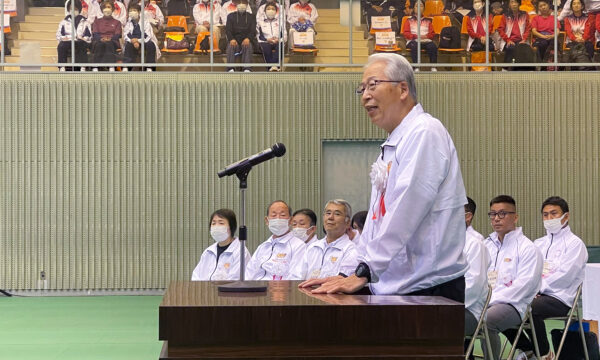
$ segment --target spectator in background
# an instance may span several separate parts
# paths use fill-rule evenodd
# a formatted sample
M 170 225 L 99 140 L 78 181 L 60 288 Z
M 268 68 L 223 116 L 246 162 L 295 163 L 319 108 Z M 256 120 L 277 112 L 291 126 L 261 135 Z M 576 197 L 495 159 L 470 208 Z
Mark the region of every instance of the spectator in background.
M 269 68 L 269 71 L 279 71 L 279 67 L 277 65 L 279 62 L 279 53 L 283 48 L 280 44 L 280 39 L 283 39 L 283 44 L 287 39 L 286 32 L 284 27 L 280 22 L 280 17 L 277 16 L 277 6 L 271 3 L 266 5 L 264 15 L 263 17 L 257 19 L 257 36 L 259 45 L 261 48 L 265 62 L 265 63 L 273 65 Z
M 212 4 L 212 10 L 211 9 L 210 0 L 199 0 L 193 9 L 193 15 L 195 23 L 195 33 L 210 32 L 211 26 L 210 17 L 211 11 L 212 11 L 213 36 L 217 39 L 221 39 L 221 6 L 218 0 L 214 0 Z
M 291 5 L 288 12 L 287 21 L 290 26 L 289 35 L 289 47 L 292 48 L 294 41 L 294 32 L 311 32 L 315 33 L 314 25 L 315 25 L 318 18 L 318 12 L 316 7 L 308 0 L 300 0 L 299 2 Z
M 392 30 L 396 32 L 398 31 L 398 24 L 397 19 L 402 17 L 404 14 L 405 1 L 401 0 L 361 0 L 362 7 L 366 14 L 367 25 L 370 30 L 372 17 L 383 16 L 390 16 L 391 20 Z
M 277 10 L 277 15 L 279 18 L 280 14 L 280 7 L 279 3 L 275 0 L 262 0 L 258 7 L 256 14 L 257 20 L 263 18 L 265 15 L 265 6 L 268 4 L 273 4 L 276 6 Z M 289 9 L 290 3 L 289 5 L 289 0 L 284 0 L 284 5 L 287 13 L 287 9 Z
M 103 16 L 96 19 L 92 27 L 93 40 L 92 43 L 92 50 L 94 59 L 94 63 L 115 63 L 117 50 L 120 48 L 120 40 L 122 32 L 121 23 L 112 16 L 113 9 L 114 9 L 112 1 L 106 1 L 102 3 L 101 9 Z M 114 67 L 110 66 L 109 70 L 114 72 Z M 94 72 L 99 69 L 94 68 Z
M 239 0 L 237 7 L 237 11 L 228 15 L 226 29 L 227 39 L 228 43 L 226 52 L 227 56 L 227 62 L 230 64 L 235 62 L 237 57 L 241 57 L 242 63 L 251 63 L 253 52 L 252 40 L 256 35 L 256 20 L 253 14 L 247 12 L 248 8 L 248 0 Z M 248 67 L 244 67 L 244 72 L 249 72 L 252 70 Z M 230 66 L 227 72 L 234 72 L 234 68 Z
M 554 38 L 556 35 L 554 27 L 555 17 L 551 14 L 551 10 L 549 4 L 549 0 L 539 0 L 537 4 L 539 15 L 533 17 L 531 25 L 531 30 L 535 40 L 533 46 L 538 48 L 538 57 L 540 61 L 542 61 L 553 54 L 554 46 Z M 557 31 L 560 31 L 560 22 L 557 21 Z
M 238 11 L 238 7 L 237 6 L 240 2 L 240 0 L 230 0 L 222 4 L 221 9 L 221 14 L 220 19 L 224 26 L 228 25 L 227 24 L 227 19 L 229 15 L 229 14 L 234 13 Z M 246 12 L 252 14 L 252 11 L 250 7 L 246 5 Z
M 488 19 L 486 21 L 485 12 L 485 0 L 473 0 L 473 10 L 466 19 L 467 25 L 467 30 L 469 37 L 467 43 L 467 49 L 470 51 L 485 51 L 485 44 L 488 44 L 489 52 L 494 50 L 493 42 L 491 40 L 491 33 L 493 21 L 493 16 L 490 12 Z M 490 34 L 489 43 L 486 37 L 486 33 Z
M 161 9 L 157 4 L 155 0 L 145 0 L 145 4 L 144 13 L 145 20 L 149 21 L 152 26 L 153 30 L 155 34 L 164 27 L 165 23 L 165 19 L 163 13 Z M 141 8 L 141 1 L 138 1 L 138 3 Z
M 67 63 L 67 59 L 71 55 L 72 47 L 71 39 L 73 38 L 72 33 L 73 27 L 75 30 L 74 54 L 76 63 L 87 63 L 87 51 L 91 42 L 92 33 L 91 28 L 82 14 L 81 16 L 82 6 L 81 1 L 75 0 L 73 6 L 74 24 L 71 20 L 71 14 L 67 15 L 59 24 L 56 36 L 58 43 L 57 51 L 58 55 L 58 63 Z M 65 5 L 70 11 L 72 2 L 68 0 Z M 66 69 L 63 65 L 59 71 L 65 71 Z M 85 67 L 81 68 L 85 72 Z M 75 70 L 79 70 L 76 66 Z
M 303 261 L 297 264 L 291 271 L 291 280 L 303 280 L 317 278 L 326 278 L 332 276 L 336 276 L 342 273 L 346 275 L 352 274 L 358 263 L 358 255 L 355 244 L 351 241 L 346 233 L 346 229 L 350 226 L 352 211 L 349 203 L 341 199 L 327 201 L 323 215 L 323 221 L 326 233 L 326 237 L 313 243 L 308 246 L 303 258 Z
M 122 2 L 117 0 L 113 0 L 113 4 L 114 8 L 112 16 L 117 20 L 123 25 L 124 27 L 127 22 L 128 16 L 127 8 L 125 6 Z
M 368 211 L 360 211 L 356 213 L 355 213 L 353 217 L 352 218 L 351 225 L 353 229 L 358 231 L 359 234 L 362 234 L 363 228 L 366 221 L 366 216 L 367 218 Z
M 290 231 L 291 209 L 286 203 L 280 200 L 276 200 L 268 206 L 265 222 L 272 234 L 266 241 L 259 245 L 254 254 L 246 269 L 246 280 L 288 280 L 291 276 L 291 270 L 303 261 L 306 245 L 303 241 L 294 236 Z
M 576 44 L 583 44 L 583 45 L 587 51 L 590 61 L 594 56 L 594 43 L 593 45 L 594 37 L 594 25 L 589 20 L 588 15 L 584 13 L 584 6 L 581 0 L 573 0 L 570 5 L 570 10 L 573 13 L 564 19 L 565 29 L 567 36 L 566 41 L 568 46 L 572 48 Z
M 499 26 L 498 31 L 502 40 L 501 44 L 505 53 L 505 57 L 504 62 L 509 63 L 514 62 L 514 51 L 517 44 L 522 43 L 528 43 L 529 35 L 531 31 L 531 26 L 529 16 L 526 12 L 519 10 L 520 0 L 509 0 L 509 9 L 502 19 Z
M 417 18 L 418 10 L 422 14 L 424 9 L 423 2 L 420 0 L 415 3 L 413 14 L 404 23 L 403 35 L 407 41 L 406 47 L 410 49 L 412 62 L 417 64 L 418 60 L 418 28 L 420 28 L 420 35 L 421 49 L 424 49 L 428 54 L 431 63 L 437 63 L 437 47 L 433 40 L 435 34 L 432 25 L 432 19 L 423 17 L 421 18 L 420 25 Z M 432 67 L 430 71 L 437 71 L 436 67 Z M 419 67 L 414 70 L 419 72 Z
M 144 59 L 144 63 L 156 63 L 156 61 L 160 55 L 160 50 L 158 50 L 158 42 L 154 34 L 151 23 L 147 20 L 144 20 L 144 25 L 140 25 L 141 21 L 140 16 L 141 10 L 140 6 L 134 3 L 129 6 L 129 19 L 123 31 L 124 33 L 125 46 L 124 53 L 125 63 L 131 63 L 136 62 L 142 51 L 142 42 L 144 42 L 144 50 L 145 54 Z M 146 71 L 153 71 L 152 67 L 148 67 Z M 128 71 L 128 67 L 124 67 L 122 71 Z
M 307 209 L 300 209 L 293 213 L 291 224 L 292 228 L 292 234 L 296 237 L 305 242 L 307 246 L 318 240 L 316 235 L 316 231 L 317 217 L 313 210 Z
M 211 237 L 215 242 L 203 252 L 199 262 L 193 271 L 191 281 L 240 280 L 240 255 L 241 243 L 235 235 L 237 224 L 235 213 L 229 209 L 219 209 L 211 215 L 209 224 Z M 251 258 L 251 254 L 246 247 L 245 252 L 245 264 L 248 264 Z

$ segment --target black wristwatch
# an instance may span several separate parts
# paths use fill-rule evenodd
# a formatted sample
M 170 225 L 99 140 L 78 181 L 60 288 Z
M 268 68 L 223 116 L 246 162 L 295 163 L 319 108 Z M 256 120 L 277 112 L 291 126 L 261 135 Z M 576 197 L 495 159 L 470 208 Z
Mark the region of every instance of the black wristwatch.
M 358 277 L 363 277 L 367 279 L 367 283 L 371 283 L 371 274 L 369 266 L 366 263 L 362 262 L 356 267 L 355 274 Z

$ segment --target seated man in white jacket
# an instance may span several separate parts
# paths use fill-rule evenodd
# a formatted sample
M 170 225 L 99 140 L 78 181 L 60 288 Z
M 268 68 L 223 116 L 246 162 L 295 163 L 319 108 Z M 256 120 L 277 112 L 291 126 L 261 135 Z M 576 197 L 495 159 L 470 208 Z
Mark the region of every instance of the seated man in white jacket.
M 485 244 L 490 254 L 491 262 L 488 272 L 488 280 L 493 289 L 490 305 L 487 311 L 487 324 L 493 354 L 486 354 L 486 359 L 499 359 L 500 353 L 500 342 L 499 333 L 511 328 L 519 326 L 528 306 L 540 289 L 543 264 L 543 259 L 539 250 L 522 232 L 522 227 L 516 227 L 518 216 L 514 199 L 507 195 L 499 195 L 491 200 L 489 216 L 494 232 L 486 239 Z
M 471 223 L 476 210 L 476 204 L 470 197 L 466 197 L 468 202 L 465 206 L 465 221 L 467 229 L 466 234 L 465 248 L 463 252 L 469 266 L 469 268 L 465 274 L 465 335 L 472 336 L 475 330 L 483 309 L 488 292 L 487 271 L 490 264 L 490 259 L 488 251 L 483 241 L 483 236 L 474 230 Z
M 272 234 L 269 238 L 258 247 L 255 252 L 246 269 L 246 280 L 289 280 L 291 271 L 298 263 L 302 262 L 306 247 L 305 243 L 301 240 L 294 236 L 290 229 L 291 216 L 292 212 L 290 207 L 282 200 L 273 201 L 268 207 L 265 222 Z
M 207 248 L 202 254 L 199 262 L 193 271 L 191 280 L 194 281 L 240 280 L 240 255 L 241 243 L 235 235 L 237 224 L 235 213 L 229 209 L 219 209 L 212 214 L 210 218 L 210 234 L 215 243 Z M 247 248 L 245 248 L 245 265 L 250 261 L 251 255 Z
M 544 237 L 537 239 L 534 243 L 540 251 L 543 257 L 543 271 L 541 281 L 541 289 L 531 304 L 532 308 L 533 323 L 535 327 L 540 354 L 552 358 L 551 352 L 544 323 L 544 319 L 551 317 L 567 316 L 573 303 L 577 289 L 584 279 L 585 265 L 588 259 L 587 249 L 583 241 L 572 232 L 568 223 L 569 219 L 569 210 L 568 203 L 560 197 L 554 196 L 544 200 L 541 209 L 543 223 L 547 233 Z M 531 332 L 527 331 L 528 338 L 521 336 L 517 347 L 533 357 L 533 346 L 530 340 L 532 336 Z
M 326 237 L 311 244 L 308 248 L 301 263 L 293 269 L 291 279 L 296 280 L 304 280 L 316 278 L 324 278 L 341 274 L 345 276 L 353 273 L 358 264 L 358 255 L 355 244 L 350 240 L 346 232 L 350 224 L 352 213 L 350 204 L 344 200 L 338 199 L 327 202 L 323 215 L 323 222 L 326 233 Z

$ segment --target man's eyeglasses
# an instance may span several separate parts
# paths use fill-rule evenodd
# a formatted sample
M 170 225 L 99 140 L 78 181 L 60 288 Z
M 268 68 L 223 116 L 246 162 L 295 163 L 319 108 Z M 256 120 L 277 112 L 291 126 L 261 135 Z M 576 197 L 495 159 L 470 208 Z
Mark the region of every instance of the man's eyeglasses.
M 355 92 L 357 95 L 361 95 L 367 90 L 371 92 L 374 91 L 377 86 L 381 83 L 387 82 L 394 83 L 398 83 L 403 81 L 390 80 L 386 80 L 372 79 L 365 85 L 366 84 L 361 84 L 356 88 Z
M 488 216 L 490 220 L 493 220 L 497 215 L 499 219 L 503 219 L 505 218 L 507 214 L 514 214 L 517 212 L 511 211 L 501 211 L 497 212 L 488 212 Z

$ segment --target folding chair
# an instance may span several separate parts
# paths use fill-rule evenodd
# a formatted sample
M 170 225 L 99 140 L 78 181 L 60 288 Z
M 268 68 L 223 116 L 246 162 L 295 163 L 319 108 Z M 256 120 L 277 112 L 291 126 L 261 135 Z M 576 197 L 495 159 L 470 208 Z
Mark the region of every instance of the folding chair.
M 532 331 L 532 341 L 534 345 L 534 349 L 537 360 L 540 358 L 539 348 L 536 335 L 535 328 L 533 324 L 531 313 L 531 305 L 529 304 L 527 308 L 514 340 L 511 347 L 507 360 L 513 360 L 516 350 L 516 346 L 521 335 L 524 330 L 528 329 Z M 508 339 L 506 339 L 503 344 L 500 354 L 503 354 L 505 348 L 508 341 Z
M 556 359 L 558 360 L 564 344 L 568 330 L 572 320 L 579 322 L 579 331 L 581 338 L 583 346 L 585 360 L 589 360 L 589 356 L 588 354 L 584 331 L 583 332 L 582 317 L 579 313 L 579 299 L 581 294 L 582 288 L 582 283 L 578 288 L 576 293 L 572 307 L 567 316 L 547 318 L 546 320 L 561 320 L 566 322 L 562 337 L 556 354 Z
M 466 336 L 465 339 L 471 339 L 468 346 L 465 356 L 465 360 L 469 360 L 469 358 L 473 350 L 475 342 L 478 339 L 482 341 L 482 349 L 484 340 L 485 341 L 485 345 L 489 354 L 491 354 L 492 350 L 489 338 L 488 330 L 486 320 L 487 311 L 492 294 L 492 288 L 488 283 L 488 294 L 484 306 L 483 310 L 480 317 L 476 328 L 472 336 Z
M 437 15 L 441 15 L 443 13 L 444 5 L 443 1 L 439 0 L 426 0 L 425 5 L 422 16 L 425 17 L 429 17 Z

